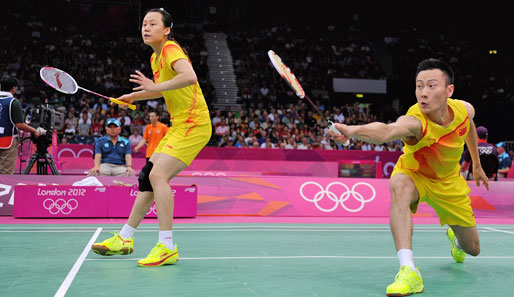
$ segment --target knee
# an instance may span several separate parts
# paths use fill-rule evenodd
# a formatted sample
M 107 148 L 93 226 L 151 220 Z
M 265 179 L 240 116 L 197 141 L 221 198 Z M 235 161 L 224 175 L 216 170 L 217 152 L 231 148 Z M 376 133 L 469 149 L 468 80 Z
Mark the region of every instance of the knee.
M 155 185 L 155 183 L 165 179 L 164 175 L 156 170 L 152 170 L 149 174 L 149 179 L 153 186 L 154 183 Z
M 392 203 L 392 207 L 401 206 L 405 206 L 407 207 L 418 199 L 417 189 L 415 187 L 413 182 L 407 177 L 403 178 L 391 179 L 390 186 L 391 199 Z
M 142 169 L 140 172 L 138 179 L 139 185 L 139 191 L 141 192 L 145 192 L 145 191 L 149 192 L 153 192 L 153 190 L 150 179 L 150 175 L 152 171 L 153 166 L 153 162 L 147 162 L 147 163 Z

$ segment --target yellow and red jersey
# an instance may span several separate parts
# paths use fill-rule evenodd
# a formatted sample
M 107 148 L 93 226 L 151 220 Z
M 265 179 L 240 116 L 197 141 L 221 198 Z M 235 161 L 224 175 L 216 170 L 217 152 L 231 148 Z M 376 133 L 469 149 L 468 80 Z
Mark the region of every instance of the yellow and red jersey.
M 423 176 L 431 179 L 444 180 L 454 178 L 459 176 L 460 168 L 459 162 L 462 155 L 466 137 L 469 132 L 469 116 L 466 107 L 462 101 L 448 98 L 448 105 L 452 110 L 454 114 L 454 120 L 446 127 L 441 126 L 429 120 L 425 114 L 421 112 L 418 104 L 411 106 L 406 115 L 415 116 L 422 124 L 422 137 L 416 144 L 412 145 L 405 144 L 403 151 L 404 153 L 397 162 L 396 167 L 411 170 Z
M 173 90 L 163 91 L 162 94 L 165 100 L 167 109 L 170 114 L 170 118 L 173 126 L 186 124 L 188 131 L 199 125 L 210 123 L 210 117 L 207 105 L 198 81 L 196 84 Z M 158 57 L 154 52 L 150 61 L 155 83 L 161 83 L 173 79 L 178 73 L 173 69 L 172 64 L 179 59 L 184 59 L 191 63 L 188 57 L 178 43 L 174 41 L 168 40 L 164 45 Z

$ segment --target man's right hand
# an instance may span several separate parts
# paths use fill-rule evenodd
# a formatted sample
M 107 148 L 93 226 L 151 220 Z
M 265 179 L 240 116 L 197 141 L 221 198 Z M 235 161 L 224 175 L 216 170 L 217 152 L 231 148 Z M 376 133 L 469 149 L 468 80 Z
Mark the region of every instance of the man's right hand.
M 100 171 L 99 168 L 95 168 L 97 167 L 90 169 L 88 173 L 88 176 L 98 176 L 100 175 Z

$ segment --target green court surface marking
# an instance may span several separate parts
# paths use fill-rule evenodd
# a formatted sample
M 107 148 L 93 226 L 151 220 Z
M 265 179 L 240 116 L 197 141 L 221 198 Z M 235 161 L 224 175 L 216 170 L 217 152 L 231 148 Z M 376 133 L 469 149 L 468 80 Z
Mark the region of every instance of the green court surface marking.
M 180 260 L 177 264 L 156 268 L 137 267 L 137 260 L 146 256 L 157 240 L 157 225 L 141 225 L 135 236 L 135 252 L 126 256 L 101 257 L 88 250 L 92 241 L 101 241 L 111 236 L 110 232 L 119 229 L 120 225 L 0 225 L 0 260 L 3 265 L 0 271 L 0 296 L 216 296 L 385 296 L 385 287 L 394 280 L 398 267 L 394 245 L 388 225 L 285 224 L 177 224 L 174 228 L 174 240 L 179 246 Z M 422 274 L 426 292 L 414 296 L 511 296 L 514 289 L 512 278 L 514 274 L 514 226 L 485 225 L 479 226 L 482 252 L 478 257 L 468 256 L 464 264 L 455 263 L 450 255 L 450 245 L 445 235 L 445 228 L 437 225 L 415 225 L 413 243 L 415 262 Z

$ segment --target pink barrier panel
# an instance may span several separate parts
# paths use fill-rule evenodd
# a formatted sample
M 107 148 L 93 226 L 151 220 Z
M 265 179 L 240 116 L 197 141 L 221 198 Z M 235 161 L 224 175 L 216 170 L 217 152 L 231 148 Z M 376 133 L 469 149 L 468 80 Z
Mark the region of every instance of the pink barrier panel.
M 316 149 L 312 150 L 271 149 L 237 148 L 229 148 L 205 147 L 199 154 L 195 160 L 204 159 L 239 160 L 272 160 L 295 161 L 332 161 L 336 162 L 339 160 L 372 160 L 382 162 L 383 172 L 383 177 L 389 177 L 393 169 L 395 164 L 402 152 L 376 151 L 344 150 L 320 150 Z
M 263 175 L 300 175 L 309 176 L 332 177 L 338 177 L 338 166 L 337 162 L 305 161 L 285 161 L 275 160 L 271 161 L 265 160 L 232 160 L 210 159 L 195 159 L 188 168 L 189 171 L 223 171 L 227 172 L 238 171 L 250 171 L 259 172 Z
M 337 162 L 292 161 L 266 161 L 244 160 L 216 160 L 201 159 L 193 161 L 191 165 L 179 175 L 216 175 L 220 176 L 235 175 L 260 175 L 313 176 L 338 177 L 338 166 Z M 93 158 L 85 158 L 61 157 L 58 162 L 61 174 L 70 175 L 85 175 L 93 166 Z M 133 167 L 137 174 L 144 165 L 146 161 L 140 158 L 133 158 Z
M 109 191 L 108 210 L 107 217 L 128 217 L 132 208 L 133 204 L 138 192 L 138 187 L 114 187 L 109 187 Z M 191 186 L 171 186 L 175 198 L 174 213 L 174 217 L 195 217 L 197 214 L 197 188 L 195 184 Z M 155 202 L 147 213 L 146 217 L 157 217 Z
M 279 177 L 241 177 L 239 178 L 218 178 L 220 191 L 218 196 L 205 195 L 199 194 L 199 212 L 203 214 L 216 215 L 234 214 L 241 215 L 276 216 L 332 216 L 336 217 L 349 216 L 367 216 L 378 217 L 387 216 L 389 209 L 389 201 L 384 198 L 384 193 L 388 191 L 387 181 L 378 179 L 324 178 L 291 177 L 287 178 Z
M 237 160 L 282 161 L 299 161 L 322 162 L 336 162 L 339 160 L 372 160 L 382 162 L 383 172 L 383 177 L 389 177 L 399 156 L 403 153 L 401 152 L 376 151 L 328 150 L 303 150 L 271 149 L 233 148 L 205 147 L 199 154 L 192 165 L 197 161 L 206 159 L 215 160 Z M 92 168 L 93 145 L 67 144 L 59 144 L 52 153 L 56 162 L 58 167 L 62 164 L 63 168 L 76 169 L 72 163 L 65 160 L 62 162 L 61 158 L 84 158 L 84 162 L 89 162 L 88 164 L 79 168 Z M 141 151 L 137 154 L 133 154 L 135 168 L 141 168 L 144 164 L 144 152 Z M 196 170 L 213 170 L 205 168 L 193 168 Z M 239 169 L 233 169 L 229 171 L 243 171 Z M 140 163 L 136 163 L 138 159 L 142 159 Z M 249 170 L 252 171 L 262 171 L 260 170 Z
M 13 210 L 14 217 L 39 217 L 37 218 L 62 217 L 128 217 L 137 194 L 137 187 L 115 186 L 105 186 L 101 187 L 85 186 L 67 186 L 54 185 L 50 186 L 30 185 L 15 185 L 15 202 Z M 174 217 L 195 217 L 197 214 L 197 189 L 195 185 L 190 186 L 172 186 L 172 190 L 175 198 Z M 148 212 L 146 217 L 157 217 L 154 203 Z
M 386 217 L 389 215 L 390 199 L 388 179 L 371 179 L 265 176 L 234 176 L 220 177 L 198 176 L 180 176 L 172 179 L 173 185 L 197 185 L 198 215 L 237 215 L 260 216 L 372 216 Z M 490 182 L 490 190 L 486 191 L 484 187 L 477 187 L 473 182 L 469 182 L 471 203 L 477 217 L 514 217 L 514 209 L 512 201 L 512 193 L 514 189 L 514 182 L 510 181 Z M 0 176 L 0 215 L 12 215 L 12 207 L 14 203 L 14 186 L 18 184 L 35 184 L 39 183 L 69 185 L 84 178 L 84 176 Z M 98 177 L 104 186 L 112 186 L 121 184 L 137 184 L 137 177 Z M 415 217 L 435 217 L 435 213 L 431 207 L 425 204 L 421 204 Z M 116 194 L 117 197 L 130 196 L 130 192 L 125 194 Z
M 108 212 L 108 195 L 105 187 L 82 187 L 60 186 L 45 186 L 26 185 L 22 186 L 15 186 L 15 197 L 16 201 L 14 209 L 14 217 L 106 217 Z

